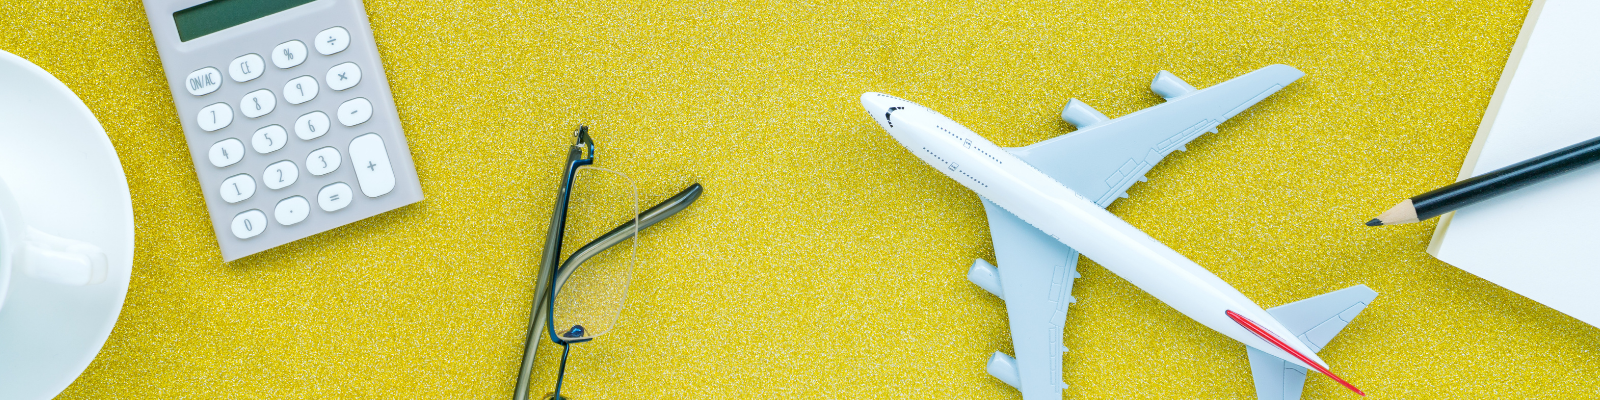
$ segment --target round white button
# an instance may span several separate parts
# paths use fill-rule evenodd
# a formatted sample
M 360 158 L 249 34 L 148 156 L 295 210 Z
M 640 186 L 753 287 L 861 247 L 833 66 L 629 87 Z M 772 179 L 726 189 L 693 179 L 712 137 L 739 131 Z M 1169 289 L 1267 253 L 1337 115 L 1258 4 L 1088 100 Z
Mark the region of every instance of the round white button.
M 338 118 L 342 125 L 347 126 L 354 126 L 368 121 L 372 115 L 372 105 L 366 98 L 357 98 L 345 102 L 340 106 L 337 112 Z
M 288 160 L 284 160 L 268 166 L 263 174 L 263 183 L 270 189 L 280 189 L 288 186 L 292 184 L 297 180 L 299 171 L 295 164 Z
M 307 54 L 307 49 L 304 43 L 298 40 L 292 40 L 276 46 L 272 52 L 271 56 L 276 67 L 283 69 L 294 67 L 303 63 Z
M 289 198 L 282 200 L 276 205 L 274 215 L 276 220 L 281 224 L 286 226 L 293 225 L 302 221 L 309 215 L 309 202 L 304 198 L 300 196 L 294 196 Z
M 341 27 L 333 27 L 318 33 L 314 40 L 316 49 L 320 54 L 329 55 L 345 50 L 349 44 L 349 34 L 347 30 Z
M 348 206 L 351 200 L 352 192 L 351 188 L 346 184 L 341 182 L 328 185 L 322 188 L 318 194 L 318 201 L 319 207 L 325 211 L 330 212 L 339 210 Z
M 253 209 L 238 214 L 233 220 L 231 226 L 232 233 L 239 239 L 247 239 L 258 235 L 264 231 L 266 227 L 266 215 L 260 210 Z
M 319 137 L 327 133 L 329 126 L 329 119 L 325 113 L 319 111 L 306 114 L 298 118 L 295 124 L 295 132 L 297 136 L 303 140 L 311 140 Z
M 223 128 L 231 124 L 233 113 L 231 107 L 225 103 L 215 103 L 202 108 L 197 116 L 197 122 L 199 127 L 203 130 L 209 132 L 215 131 Z
M 243 82 L 252 80 L 260 76 L 264 67 L 264 61 L 261 56 L 251 53 L 236 58 L 230 63 L 229 70 L 229 74 L 232 79 L 237 82 Z
M 257 130 L 252 137 L 252 148 L 259 153 L 264 154 L 275 151 L 283 147 L 286 142 L 287 134 L 286 130 L 282 127 L 278 125 L 271 125 Z
M 324 147 L 311 152 L 308 156 L 305 163 L 307 171 L 313 175 L 320 176 L 327 174 L 338 169 L 342 160 L 340 153 L 334 147 Z
M 324 79 L 332 90 L 341 91 L 357 85 L 361 79 L 361 69 L 354 63 L 347 62 L 335 66 L 329 69 Z
M 212 164 L 217 167 L 225 167 L 236 163 L 241 160 L 244 154 L 243 143 L 237 139 L 231 138 L 216 143 L 209 149 L 209 159 Z
M 247 174 L 239 174 L 225 179 L 219 191 L 222 198 L 227 202 L 231 204 L 240 202 L 253 196 L 256 188 L 255 180 Z
M 301 76 L 287 82 L 284 87 L 283 92 L 285 100 L 292 104 L 298 105 L 311 100 L 316 97 L 319 87 L 317 82 L 312 76 Z
M 250 118 L 256 118 L 271 112 L 275 109 L 276 99 L 273 93 L 265 89 L 260 89 L 247 94 L 241 99 L 240 108 L 241 113 Z
M 189 93 L 193 95 L 199 96 L 211 93 L 218 89 L 222 82 L 220 72 L 216 69 L 212 67 L 207 67 L 192 72 L 187 78 L 184 84 Z

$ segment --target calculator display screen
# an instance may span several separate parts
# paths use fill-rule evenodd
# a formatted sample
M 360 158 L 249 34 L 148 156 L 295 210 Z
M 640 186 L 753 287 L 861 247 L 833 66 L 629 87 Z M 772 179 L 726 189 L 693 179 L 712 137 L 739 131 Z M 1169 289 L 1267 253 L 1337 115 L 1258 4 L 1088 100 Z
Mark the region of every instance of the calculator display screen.
M 180 40 L 185 42 L 282 11 L 297 6 L 309 3 L 316 0 L 214 0 L 178 11 L 173 14 Z

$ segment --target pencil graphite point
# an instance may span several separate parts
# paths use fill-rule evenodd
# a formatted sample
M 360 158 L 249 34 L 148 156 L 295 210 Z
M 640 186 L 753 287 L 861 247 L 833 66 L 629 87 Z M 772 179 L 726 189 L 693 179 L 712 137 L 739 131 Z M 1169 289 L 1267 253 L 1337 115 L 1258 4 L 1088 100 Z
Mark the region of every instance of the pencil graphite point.
M 1373 219 L 1367 222 L 1366 223 L 1367 226 L 1382 226 L 1383 222 L 1379 219 L 1377 218 L 1373 218 Z

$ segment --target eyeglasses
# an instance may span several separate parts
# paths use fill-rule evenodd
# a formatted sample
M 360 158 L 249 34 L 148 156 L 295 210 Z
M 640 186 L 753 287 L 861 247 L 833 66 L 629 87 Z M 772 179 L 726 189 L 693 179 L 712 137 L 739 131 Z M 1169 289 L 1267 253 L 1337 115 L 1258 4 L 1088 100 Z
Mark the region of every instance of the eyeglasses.
M 626 175 L 595 166 L 595 145 L 584 126 L 574 134 L 574 144 L 570 147 L 541 262 L 541 267 L 524 355 L 514 399 L 525 400 L 540 330 L 544 331 L 552 342 L 562 345 L 563 353 L 554 391 L 544 397 L 559 399 L 571 345 L 591 340 L 614 329 L 624 307 L 627 289 L 637 260 L 637 239 L 639 231 L 675 214 L 694 202 L 703 191 L 698 182 L 643 212 L 639 212 L 636 185 Z M 573 252 L 555 268 L 567 238 L 596 237 Z M 605 252 L 610 248 L 628 241 L 628 251 Z M 603 233 L 597 230 L 620 219 L 621 225 Z

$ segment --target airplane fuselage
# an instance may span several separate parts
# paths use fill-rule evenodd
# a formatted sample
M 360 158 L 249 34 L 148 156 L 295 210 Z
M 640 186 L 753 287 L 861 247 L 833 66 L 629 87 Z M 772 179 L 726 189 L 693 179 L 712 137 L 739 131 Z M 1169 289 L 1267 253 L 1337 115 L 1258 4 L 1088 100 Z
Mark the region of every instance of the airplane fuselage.
M 1229 310 L 1257 324 L 1314 362 L 1327 366 L 1316 354 L 1258 305 L 1212 273 L 1068 188 L 1010 153 L 943 115 L 909 101 L 878 93 L 868 93 L 862 96 L 863 105 L 878 123 L 909 151 L 941 172 L 1060 242 L 1076 250 L 1192 319 L 1237 341 L 1307 368 L 1311 367 L 1230 317 Z

